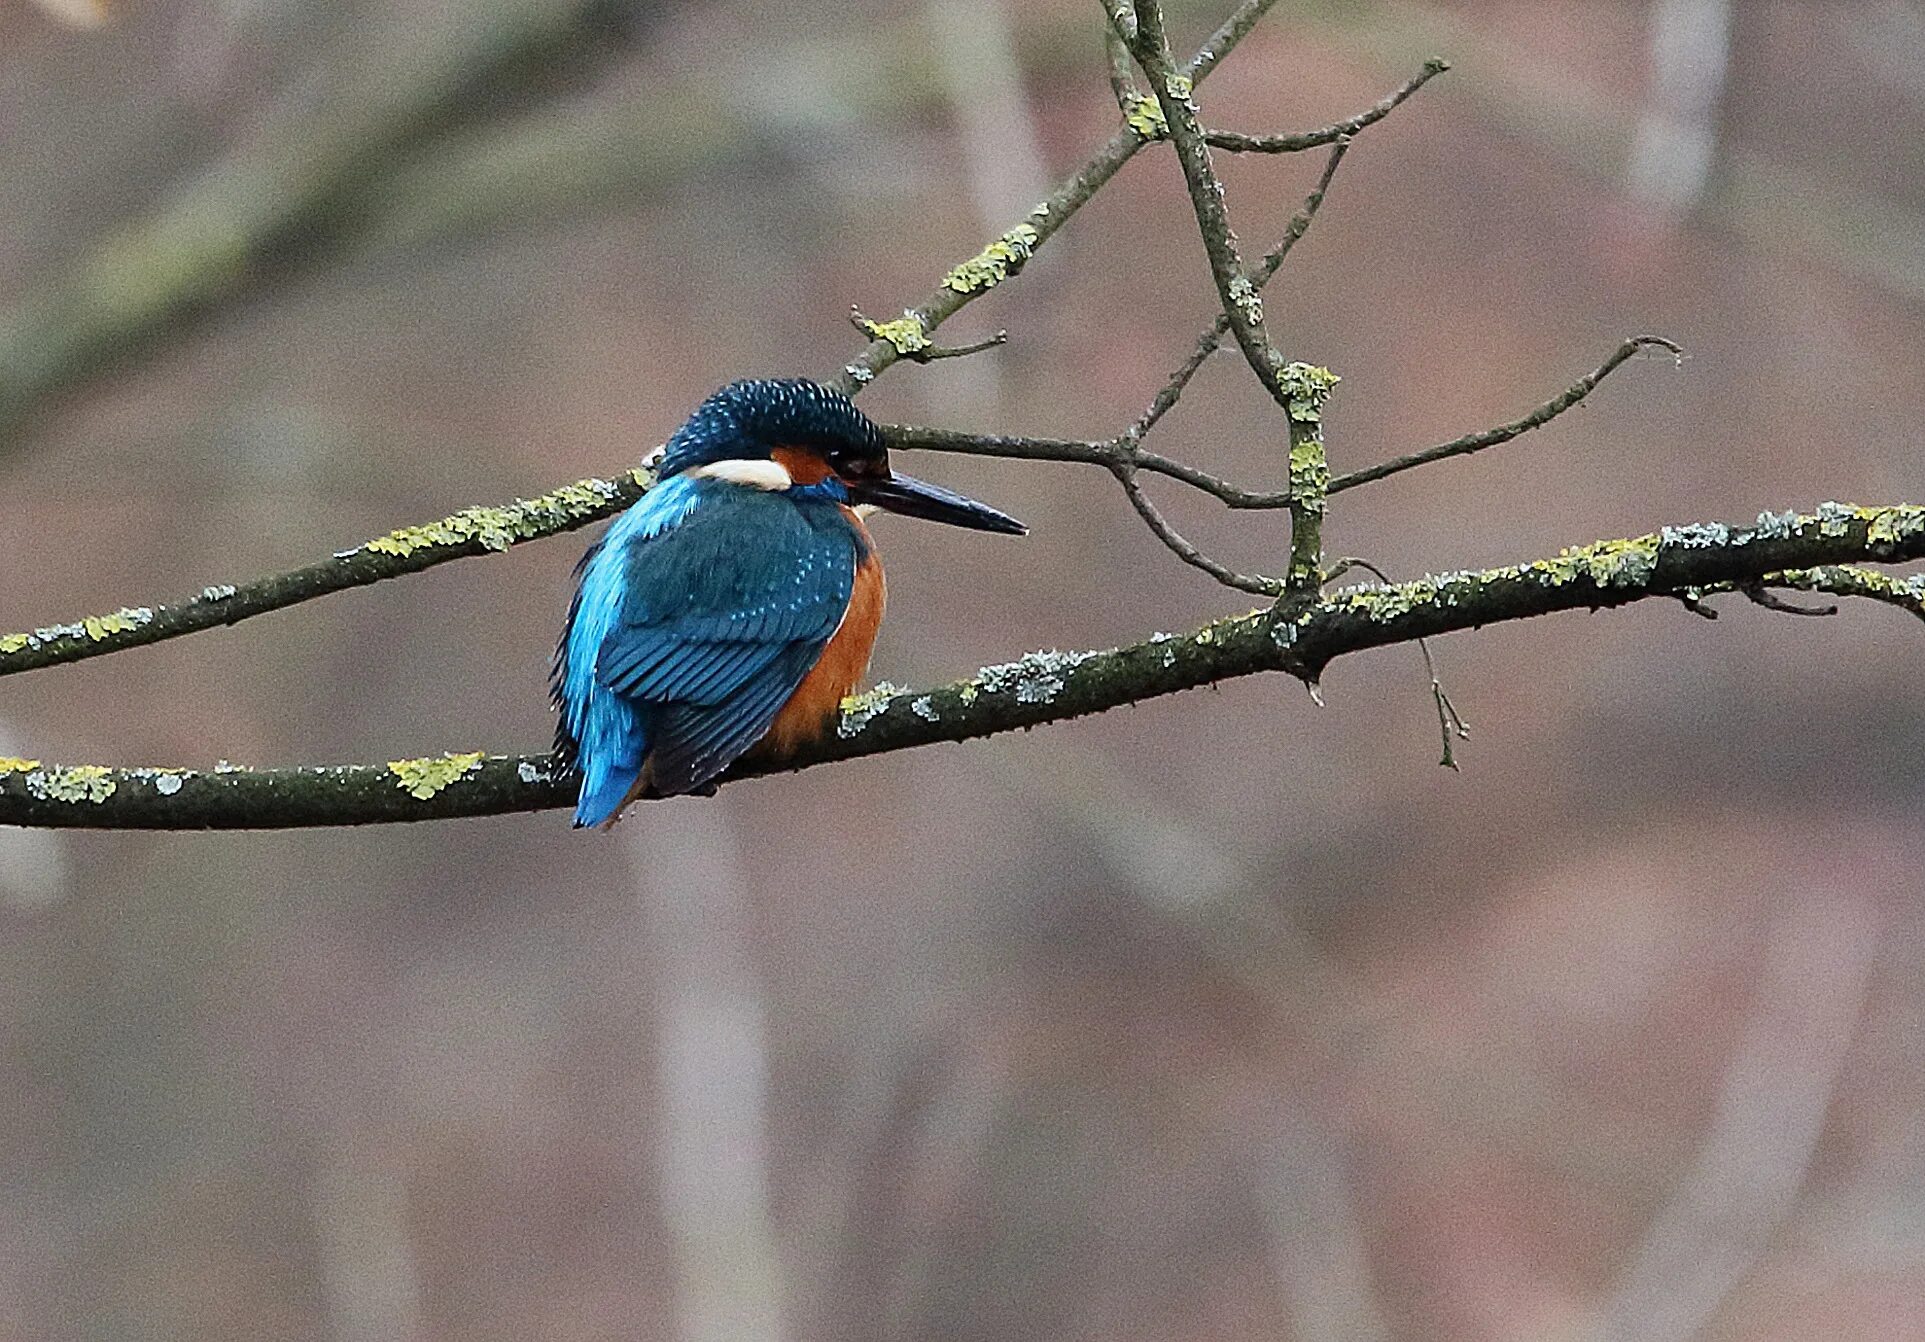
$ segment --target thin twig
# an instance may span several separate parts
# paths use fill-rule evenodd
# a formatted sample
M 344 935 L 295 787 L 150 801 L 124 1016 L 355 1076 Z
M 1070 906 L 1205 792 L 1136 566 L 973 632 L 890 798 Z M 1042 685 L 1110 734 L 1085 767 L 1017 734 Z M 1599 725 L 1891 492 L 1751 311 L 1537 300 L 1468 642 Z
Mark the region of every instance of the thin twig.
M 1036 436 L 970 434 L 921 426 L 883 425 L 881 430 L 892 449 L 933 451 L 959 455 L 1094 465 L 1112 469 L 1121 464 L 1177 480 L 1210 495 L 1234 510 L 1262 510 L 1283 508 L 1289 504 L 1288 492 L 1248 491 L 1211 473 L 1154 452 L 1131 447 L 1120 438 L 1105 441 L 1056 439 Z
M 1719 613 L 1714 607 L 1704 604 L 1703 597 L 1707 594 L 1701 589 L 1688 589 L 1676 594 L 1676 599 L 1688 612 L 1710 621 L 1716 621 L 1719 617 Z
M 1155 535 L 1182 561 L 1208 574 L 1221 584 L 1237 590 L 1272 598 L 1283 594 L 1286 586 L 1282 581 L 1261 575 L 1239 574 L 1206 555 L 1179 533 L 1164 517 L 1143 491 L 1132 470 L 1126 465 L 1115 465 L 1112 470 L 1130 502 Z
M 1457 771 L 1458 767 L 1454 755 L 1453 740 L 1470 740 L 1469 724 L 1464 720 L 1443 686 L 1432 651 L 1426 638 L 1420 637 L 1414 641 L 1424 660 L 1432 698 L 1438 717 L 1442 746 L 1441 766 Z M 1370 561 L 1359 557 L 1348 557 L 1338 561 L 1326 574 L 1325 581 L 1330 582 L 1352 569 L 1361 569 L 1374 575 L 1387 587 L 1393 585 L 1383 570 Z
M 1141 416 L 1119 438 L 1126 444 L 1138 443 L 1175 404 L 1203 364 L 1218 350 L 1229 329 L 1229 318 L 1220 311 L 1212 326 L 1198 337 L 1192 353 L 1158 392 Z M 1277 272 L 1298 240 L 1306 233 L 1326 195 L 1332 181 L 1353 140 L 1344 135 L 1335 142 L 1316 184 L 1288 225 L 1282 239 L 1248 275 L 1253 288 L 1260 291 Z
M 957 346 L 938 346 L 928 339 L 912 311 L 906 311 L 902 319 L 886 323 L 878 323 L 866 317 L 858 307 L 851 306 L 850 321 L 855 328 L 872 338 L 890 341 L 903 357 L 913 362 L 925 364 L 938 360 L 963 357 L 1007 344 L 1008 332 L 1001 329 L 987 338 Z
M 1809 617 L 1828 617 L 1836 615 L 1840 608 L 1835 604 L 1818 607 L 1809 607 L 1786 601 L 1772 593 L 1759 582 L 1742 584 L 1736 588 L 1749 600 L 1764 609 L 1778 613 Z
M 1355 134 L 1385 117 L 1432 78 L 1451 69 L 1450 61 L 1434 57 L 1427 60 L 1416 76 L 1375 105 L 1355 116 L 1316 131 L 1290 134 L 1255 136 L 1220 130 L 1206 131 L 1205 138 L 1212 147 L 1227 151 L 1271 154 L 1299 152 L 1324 145 Z
M 1441 460 L 1471 454 L 1511 440 L 1546 424 L 1581 402 L 1617 368 L 1645 348 L 1662 348 L 1681 361 L 1685 353 L 1680 346 L 1663 336 L 1641 335 L 1626 339 L 1604 363 L 1557 396 L 1516 421 L 1335 477 L 1327 490 L 1333 494 Z

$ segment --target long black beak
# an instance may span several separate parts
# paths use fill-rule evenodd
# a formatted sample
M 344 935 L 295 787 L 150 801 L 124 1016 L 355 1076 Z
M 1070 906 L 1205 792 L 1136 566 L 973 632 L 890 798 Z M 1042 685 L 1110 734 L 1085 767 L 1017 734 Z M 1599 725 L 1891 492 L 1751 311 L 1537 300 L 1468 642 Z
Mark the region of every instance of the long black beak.
M 965 496 L 909 476 L 895 474 L 887 479 L 851 481 L 848 486 L 852 501 L 873 505 L 891 512 L 983 531 L 1019 535 L 1028 532 L 1025 524 L 1002 512 Z

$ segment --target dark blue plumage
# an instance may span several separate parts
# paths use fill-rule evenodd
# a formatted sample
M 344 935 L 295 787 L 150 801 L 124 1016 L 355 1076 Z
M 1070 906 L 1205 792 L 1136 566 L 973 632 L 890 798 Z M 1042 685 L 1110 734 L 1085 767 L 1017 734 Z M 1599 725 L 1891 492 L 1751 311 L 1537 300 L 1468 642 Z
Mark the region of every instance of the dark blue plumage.
M 557 752 L 583 776 L 576 825 L 606 823 L 644 784 L 662 797 L 700 790 L 782 722 L 777 739 L 791 743 L 818 729 L 866 666 L 882 604 L 880 568 L 851 504 L 858 501 L 980 529 L 1020 532 L 1021 524 L 981 504 L 890 472 L 882 434 L 845 396 L 799 379 L 731 383 L 705 401 L 669 440 L 658 468 L 661 482 L 614 522 L 577 568 L 577 587 L 558 647 L 551 686 L 558 710 Z
M 666 443 L 659 470 L 664 479 L 686 469 L 723 460 L 767 455 L 769 447 L 779 444 L 815 449 L 827 455 L 886 459 L 886 446 L 878 427 L 844 395 L 805 379 L 752 379 L 729 383 L 702 403 Z

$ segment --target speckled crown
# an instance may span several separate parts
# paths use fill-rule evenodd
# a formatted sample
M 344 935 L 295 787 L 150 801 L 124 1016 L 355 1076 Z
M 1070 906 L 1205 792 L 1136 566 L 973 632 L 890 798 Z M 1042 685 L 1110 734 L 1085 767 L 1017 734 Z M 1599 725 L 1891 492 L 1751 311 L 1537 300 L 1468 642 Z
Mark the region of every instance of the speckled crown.
M 743 456 L 763 456 L 776 445 L 854 448 L 879 455 L 886 449 L 879 428 L 843 394 L 806 379 L 747 379 L 729 383 L 706 399 L 668 440 L 660 467 L 664 476 L 698 465 Z

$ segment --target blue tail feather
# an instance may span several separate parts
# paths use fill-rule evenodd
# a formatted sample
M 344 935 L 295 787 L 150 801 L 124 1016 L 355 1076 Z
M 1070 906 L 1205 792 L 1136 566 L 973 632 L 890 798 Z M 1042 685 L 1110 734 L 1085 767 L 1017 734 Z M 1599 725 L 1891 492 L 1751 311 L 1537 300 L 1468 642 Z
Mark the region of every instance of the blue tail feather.
M 640 776 L 643 762 L 639 751 L 629 757 L 624 751 L 624 758 L 598 754 L 581 760 L 582 784 L 574 819 L 577 828 L 598 826 L 612 820 Z

